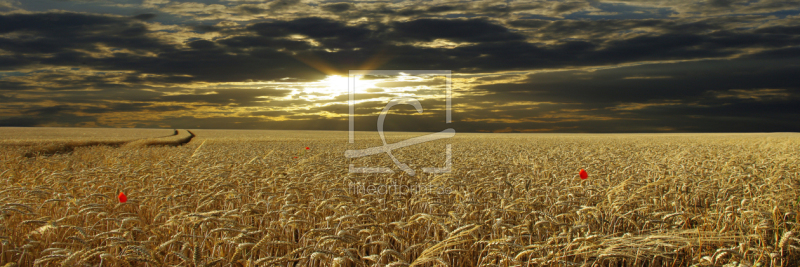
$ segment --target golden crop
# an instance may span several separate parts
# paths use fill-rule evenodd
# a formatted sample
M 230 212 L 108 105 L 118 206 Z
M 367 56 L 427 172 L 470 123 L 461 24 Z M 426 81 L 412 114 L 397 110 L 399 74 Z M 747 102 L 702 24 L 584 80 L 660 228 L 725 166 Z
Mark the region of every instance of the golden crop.
M 50 153 L 26 154 L 22 145 L 7 145 L 0 153 L 0 266 L 490 266 L 796 266 L 800 260 L 798 237 L 800 134 L 467 134 L 392 151 L 398 159 L 415 169 L 444 166 L 444 144 L 452 144 L 452 173 L 409 176 L 399 170 L 385 154 L 355 159 L 344 158 L 345 149 L 382 145 L 376 133 L 357 133 L 356 144 L 347 144 L 347 132 L 190 130 L 197 136 L 182 146 L 163 146 L 186 136 L 165 137 L 173 141 L 138 141 L 116 146 L 96 144 Z M 348 165 L 393 167 L 394 174 L 348 174 Z M 389 133 L 389 144 L 422 134 L 417 133 Z M 586 182 L 577 177 L 580 168 L 590 173 Z M 129 196 L 125 204 L 116 199 L 120 190 Z

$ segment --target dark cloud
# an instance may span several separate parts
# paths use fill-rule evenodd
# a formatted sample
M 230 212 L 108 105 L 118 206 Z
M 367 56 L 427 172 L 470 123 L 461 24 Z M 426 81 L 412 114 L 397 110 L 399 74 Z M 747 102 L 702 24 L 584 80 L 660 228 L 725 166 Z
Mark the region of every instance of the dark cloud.
M 318 79 L 324 77 L 321 72 L 299 61 L 287 54 L 266 48 L 250 49 L 249 54 L 233 54 L 217 49 L 205 49 L 175 50 L 161 53 L 158 57 L 150 57 L 127 54 L 119 54 L 112 58 L 95 58 L 83 53 L 58 53 L 51 57 L 40 59 L 42 63 L 60 66 L 73 66 L 77 62 L 101 70 L 131 70 L 141 73 L 145 73 L 165 75 L 189 75 L 191 81 L 230 82 L 235 82 L 251 80 L 273 80 L 288 77 L 299 77 L 309 79 Z M 206 44 L 205 48 L 211 48 L 210 44 Z
M 553 22 L 549 20 L 537 19 L 520 19 L 516 20 L 513 20 L 508 22 L 509 26 L 528 28 L 538 28 L 552 23 Z
M 140 20 L 148 20 L 152 19 L 156 17 L 156 14 L 148 13 L 144 13 L 146 14 L 141 14 L 133 16 L 133 19 Z
M 658 128 L 668 128 L 680 131 L 799 131 L 800 127 L 791 122 L 800 117 L 800 82 L 790 78 L 800 75 L 800 67 L 794 63 L 796 58 L 779 60 L 765 59 L 762 54 L 749 57 L 733 60 L 704 61 L 669 64 L 644 65 L 592 71 L 568 71 L 535 74 L 520 83 L 485 85 L 477 87 L 495 94 L 464 100 L 468 102 L 483 101 L 497 102 L 524 101 L 562 103 L 547 105 L 546 109 L 537 108 L 516 112 L 511 109 L 504 109 L 503 115 L 518 119 L 529 117 L 538 118 L 571 113 L 562 110 L 586 110 L 585 115 L 614 118 L 610 120 L 602 120 L 605 124 L 603 132 L 654 131 Z M 585 119 L 578 122 L 554 120 L 542 127 L 574 127 L 579 131 L 599 131 L 586 122 L 592 119 Z M 478 114 L 460 114 L 467 118 L 499 118 L 503 116 Z M 516 127 L 521 129 L 534 123 L 519 123 Z M 643 127 L 630 127 L 632 123 Z M 561 110 L 561 113 L 547 113 Z
M 146 34 L 148 31 L 146 26 L 126 19 L 105 16 L 64 13 L 47 13 L 43 14 L 0 16 L 0 33 L 18 33 L 24 36 L 12 39 L 0 37 L 0 49 L 16 53 L 26 53 L 28 57 L 0 57 L 0 68 L 11 68 L 38 63 L 57 66 L 83 66 L 103 70 L 131 70 L 143 73 L 171 75 L 188 75 L 196 81 L 223 81 L 270 80 L 288 77 L 298 77 L 313 78 L 320 77 L 321 73 L 286 54 L 276 51 L 279 47 L 263 46 L 268 44 L 261 44 L 261 48 L 252 49 L 246 54 L 234 55 L 220 49 L 215 49 L 216 43 L 206 40 L 199 40 L 189 43 L 190 50 L 181 50 Z M 126 53 L 116 53 L 99 58 L 82 51 L 98 52 L 101 45 L 116 48 L 155 53 L 157 57 Z M 28 33 L 44 37 L 24 37 Z M 46 56 L 30 56 L 31 54 L 49 54 Z M 295 42 L 283 42 L 287 44 L 298 46 Z M 227 44 L 235 44 L 237 40 L 230 40 Z M 239 40 L 239 44 L 248 40 Z
M 370 30 L 364 28 L 347 26 L 341 22 L 320 18 L 304 18 L 291 21 L 287 21 L 268 23 L 260 23 L 254 24 L 248 27 L 250 29 L 265 37 L 280 37 L 287 36 L 291 34 L 301 34 L 313 38 L 327 38 L 350 39 L 358 39 L 365 38 L 370 34 Z
M 214 32 L 222 30 L 220 27 L 218 27 L 211 25 L 194 25 L 196 26 L 191 26 L 192 29 L 196 31 L 203 32 Z
M 286 49 L 292 51 L 303 51 L 313 48 L 309 43 L 302 41 L 298 41 L 282 39 L 278 39 L 258 36 L 240 36 L 238 37 L 229 38 L 218 41 L 218 43 L 225 45 L 230 48 L 235 49 L 233 50 L 246 49 L 256 47 L 256 48 L 260 47 L 276 49 Z
M 566 71 L 529 75 L 527 79 L 519 83 L 511 83 L 476 86 L 476 88 L 504 94 L 520 96 L 527 95 L 526 99 L 540 101 L 575 102 L 599 105 L 632 102 L 643 102 L 653 100 L 693 100 L 710 92 L 738 89 L 782 88 L 786 89 L 800 88 L 800 81 L 790 78 L 800 74 L 800 67 L 793 63 L 796 59 L 786 59 L 781 61 L 760 59 L 756 56 L 747 59 L 705 61 L 635 66 L 592 71 Z
M 296 5 L 300 4 L 301 0 L 276 0 L 269 3 L 269 9 L 272 10 L 278 11 L 286 9 Z
M 72 125 L 76 126 L 88 123 L 96 123 L 97 118 L 92 116 L 81 116 L 66 112 L 54 112 L 57 108 L 50 109 L 42 108 L 44 114 L 25 114 L 25 116 L 7 117 L 0 117 L 0 126 L 19 126 L 26 127 L 43 126 L 55 123 L 59 125 Z M 67 107 L 66 110 L 70 110 L 72 109 Z
M 11 126 L 20 127 L 30 127 L 39 126 L 42 122 L 37 119 L 29 117 L 11 117 L 9 118 L 0 118 L 0 126 L 5 127 Z
M 397 23 L 393 26 L 399 39 L 403 39 L 407 38 L 412 40 L 431 41 L 441 38 L 459 42 L 487 42 L 510 41 L 522 40 L 524 37 L 518 34 L 510 32 L 507 28 L 501 26 L 482 19 L 462 20 L 420 19 L 412 21 Z
M 31 62 L 24 57 L 23 56 L 15 55 L 17 56 L 11 55 L 13 56 L 0 56 L 0 70 L 14 70 L 20 67 L 22 67 L 31 63 Z
M 564 41 L 551 45 L 535 45 L 528 42 L 512 41 L 479 44 L 449 49 L 432 49 L 408 48 L 395 50 L 399 55 L 395 56 L 398 60 L 392 62 L 406 68 L 424 68 L 432 65 L 438 68 L 465 71 L 475 71 L 548 68 L 618 64 L 627 62 L 729 57 L 741 53 L 746 49 L 759 48 L 775 48 L 800 44 L 800 36 L 795 35 L 789 36 L 744 32 L 718 31 L 711 34 L 669 33 L 658 35 L 640 36 L 622 40 L 594 41 Z
M 406 8 L 396 10 L 386 9 L 380 10 L 384 14 L 388 14 L 393 16 L 408 17 L 435 17 L 441 13 L 450 12 L 465 12 L 477 14 L 490 13 L 502 13 L 507 14 L 509 9 L 505 7 L 487 6 L 477 8 L 471 8 L 467 5 L 448 5 L 428 6 L 430 7 L 414 5 Z
M 762 51 L 758 53 L 748 56 L 748 58 L 759 58 L 772 60 L 779 59 L 796 58 L 800 58 L 800 47 L 789 47 L 787 48 L 776 49 L 770 50 Z
M 436 13 L 442 12 L 453 11 L 461 9 L 459 6 L 445 5 L 441 5 L 439 6 L 435 6 L 429 7 L 427 8 L 427 12 Z
M 63 34 L 64 31 L 70 32 L 77 31 L 86 31 L 81 28 L 93 28 L 99 25 L 116 25 L 125 24 L 119 19 L 107 16 L 69 13 L 45 13 L 41 14 L 13 14 L 0 16 L 0 33 L 8 33 L 18 31 L 29 31 L 46 33 L 50 35 Z
M 785 28 L 791 32 L 791 27 L 781 26 L 770 27 L 750 32 L 739 29 L 735 29 L 735 25 L 746 23 L 756 23 L 760 20 L 768 19 L 768 16 L 749 16 L 745 17 L 718 17 L 692 21 L 686 21 L 671 19 L 623 19 L 573 20 L 518 19 L 507 22 L 509 26 L 523 30 L 529 34 L 535 35 L 537 39 L 548 40 L 562 40 L 567 38 L 588 40 L 600 42 L 623 38 L 627 35 L 632 37 L 645 36 L 657 36 L 667 34 L 686 34 L 703 35 L 710 34 L 720 31 L 728 35 L 737 34 L 761 34 Z
M 221 89 L 217 90 L 198 90 L 193 94 L 170 95 L 159 97 L 160 101 L 173 102 L 196 103 L 204 103 L 224 105 L 253 106 L 263 105 L 263 103 L 269 99 L 263 97 L 285 96 L 290 92 L 287 90 L 261 89 Z
M 130 89 L 129 85 L 119 83 L 114 80 L 125 76 L 116 74 L 80 75 L 66 71 L 41 71 L 29 76 L 16 76 L 17 81 L 6 81 L 0 80 L 0 90 L 5 90 L 12 91 L 36 89 L 46 91 L 84 90 L 91 89 L 103 89 L 107 90 L 114 89 Z M 81 69 L 75 68 L 76 71 Z
M 0 80 L 0 91 L 12 91 L 30 89 L 34 89 L 34 87 L 30 86 L 25 83 L 21 82 L 8 81 Z
M 50 116 L 69 111 L 73 111 L 77 110 L 76 108 L 64 105 L 57 105 L 59 106 L 46 107 L 42 108 L 38 108 L 26 111 L 25 113 L 27 114 L 39 116 Z
M 800 26 L 775 26 L 769 27 L 761 28 L 753 32 L 760 34 L 769 34 L 780 35 L 780 37 L 797 37 L 797 35 L 800 35 Z
M 386 44 L 380 37 L 381 32 L 358 26 L 349 26 L 334 20 L 313 17 L 294 20 L 264 23 L 255 23 L 246 28 L 254 32 L 259 36 L 251 36 L 235 37 L 231 39 L 238 39 L 239 44 L 257 40 L 262 43 L 254 45 L 265 47 L 270 44 L 276 44 L 269 49 L 278 49 L 282 46 L 291 49 L 306 49 L 306 52 L 321 52 L 321 56 L 315 54 L 315 58 L 329 59 L 337 57 L 338 53 L 330 53 L 327 49 L 345 49 L 345 51 L 353 51 L 353 49 L 363 49 L 356 54 L 362 54 L 366 51 L 379 49 Z M 310 46 L 308 41 L 297 41 L 293 43 L 285 38 L 297 35 L 308 37 L 322 46 Z
M 80 109 L 80 111 L 86 113 L 91 113 L 100 114 L 104 113 L 125 112 L 165 112 L 170 111 L 185 110 L 186 108 L 185 106 L 163 105 L 155 105 L 148 103 L 113 103 L 109 104 L 105 104 L 100 106 Z
M 9 96 L 5 94 L 0 94 L 0 102 L 8 102 L 16 100 L 16 98 L 12 96 Z
M 189 50 L 163 44 L 147 35 L 148 27 L 118 18 L 103 18 L 73 14 L 46 14 L 80 27 L 61 28 L 62 35 L 71 31 L 75 38 L 58 42 L 18 39 L 10 39 L 2 45 L 2 49 L 28 53 L 49 53 L 48 57 L 28 58 L 28 65 L 37 62 L 61 66 L 80 64 L 104 70 L 132 70 L 142 73 L 169 75 L 182 75 L 193 81 L 214 81 L 271 80 L 288 77 L 319 78 L 322 72 L 313 62 L 321 62 L 341 71 L 354 68 L 378 55 L 386 58 L 386 67 L 406 69 L 451 69 L 464 72 L 550 68 L 615 64 L 646 60 L 669 60 L 732 56 L 746 49 L 796 45 L 799 41 L 797 35 L 790 34 L 793 28 L 778 26 L 748 31 L 714 30 L 719 28 L 718 23 L 698 22 L 682 24 L 660 20 L 637 20 L 624 22 L 608 20 L 589 22 L 549 22 L 540 27 L 545 36 L 578 31 L 588 31 L 597 34 L 596 39 L 584 40 L 565 40 L 551 45 L 539 45 L 526 41 L 524 36 L 484 19 L 459 20 L 423 19 L 386 25 L 382 27 L 350 26 L 338 21 L 320 18 L 306 18 L 288 21 L 256 23 L 246 28 L 259 35 L 242 35 L 214 40 L 196 40 L 188 43 Z M 156 53 L 159 57 L 144 57 L 130 54 L 118 53 L 106 58 L 97 58 L 77 50 L 116 43 Z M 386 40 L 431 41 L 435 39 L 446 39 L 459 42 L 477 42 L 477 44 L 450 48 L 426 48 L 411 46 L 392 46 Z M 618 40 L 603 40 L 601 36 L 620 30 L 628 30 L 639 27 L 663 28 L 667 33 L 656 35 L 647 35 Z M 85 32 L 85 28 L 99 27 L 104 30 L 108 24 L 115 25 L 114 37 Z M 293 34 L 305 35 L 323 46 L 314 46 L 310 41 L 286 39 Z M 30 26 L 4 30 L 9 31 L 25 31 L 38 28 Z M 27 63 L 19 58 L 7 62 L 17 66 Z M 325 49 L 345 49 L 333 53 Z M 17 21 L 34 19 L 14 17 Z
M 737 1 L 733 0 L 711 0 L 707 2 L 710 6 L 717 7 L 729 7 L 735 2 Z
M 82 107 L 74 105 L 62 105 L 43 107 L 36 107 L 25 110 L 22 113 L 27 116 L 34 118 L 38 118 L 38 122 L 55 122 L 54 118 L 63 118 L 82 117 L 81 122 L 94 120 L 87 120 L 92 116 L 81 116 L 73 115 L 77 112 L 95 114 L 99 114 L 119 112 L 160 112 L 173 111 L 185 109 L 183 106 L 174 106 L 154 105 L 150 103 L 102 103 L 98 105 L 90 107 Z
M 130 19 L 110 16 L 69 13 L 41 13 L 37 14 L 22 14 L 0 15 L 0 34 L 17 33 L 17 38 L 0 37 L 0 49 L 16 53 L 58 53 L 76 50 L 99 51 L 99 45 L 128 49 L 136 51 L 161 51 L 171 48 L 157 39 L 143 35 L 148 31 L 146 26 Z
M 193 41 L 188 44 L 190 48 L 201 50 L 213 49 L 217 47 L 215 42 L 210 41 L 206 40 L 196 40 L 198 41 Z
M 562 13 L 573 12 L 581 9 L 586 7 L 590 4 L 586 2 L 565 2 L 563 3 L 559 3 L 555 5 L 554 10 L 557 13 Z
M 337 13 L 343 12 L 349 10 L 353 8 L 353 4 L 347 3 L 336 3 L 334 4 L 327 4 L 322 6 L 322 9 L 326 11 Z
M 268 9 L 261 8 L 257 6 L 253 5 L 241 5 L 237 7 L 242 13 L 247 14 L 260 14 L 264 13 L 268 11 Z

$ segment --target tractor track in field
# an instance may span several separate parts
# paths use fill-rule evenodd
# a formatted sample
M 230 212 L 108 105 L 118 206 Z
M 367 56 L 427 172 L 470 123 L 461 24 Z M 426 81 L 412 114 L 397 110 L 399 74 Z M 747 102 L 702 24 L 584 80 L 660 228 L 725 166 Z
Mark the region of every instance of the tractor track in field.
M 185 144 L 191 141 L 195 136 L 192 132 L 188 130 L 182 130 L 187 133 L 183 134 L 181 132 L 176 130 L 176 134 L 172 136 L 157 138 L 142 139 L 128 142 L 122 146 L 129 147 L 135 147 L 158 146 L 180 146 Z
M 180 130 L 175 129 L 172 135 L 148 138 L 137 139 L 122 141 L 60 141 L 35 143 L 7 144 L 2 144 L 0 147 L 4 146 L 11 147 L 26 147 L 22 153 L 22 157 L 32 158 L 42 156 L 46 156 L 58 154 L 65 154 L 73 152 L 76 148 L 83 147 L 99 146 L 120 147 L 139 147 L 162 146 L 180 146 L 190 142 L 195 136 L 190 130 Z M 185 131 L 185 133 L 180 132 Z

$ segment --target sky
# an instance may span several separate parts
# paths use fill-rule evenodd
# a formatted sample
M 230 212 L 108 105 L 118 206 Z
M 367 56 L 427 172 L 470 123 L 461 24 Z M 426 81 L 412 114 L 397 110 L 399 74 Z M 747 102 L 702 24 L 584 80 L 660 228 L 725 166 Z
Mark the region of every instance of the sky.
M 0 126 L 31 126 L 321 130 L 347 130 L 350 117 L 348 81 L 355 92 L 352 118 L 356 130 L 376 130 L 377 118 L 392 99 L 416 99 L 424 110 L 418 113 L 412 105 L 398 104 L 387 111 L 384 130 L 437 132 L 450 127 L 459 132 L 800 132 L 800 0 L 732 0 L 504 1 L 402 1 L 212 0 L 194 1 L 172 0 L 0 0 Z M 451 123 L 445 122 L 448 76 L 412 74 L 419 70 L 449 70 Z M 349 75 L 350 70 L 398 70 L 394 75 Z

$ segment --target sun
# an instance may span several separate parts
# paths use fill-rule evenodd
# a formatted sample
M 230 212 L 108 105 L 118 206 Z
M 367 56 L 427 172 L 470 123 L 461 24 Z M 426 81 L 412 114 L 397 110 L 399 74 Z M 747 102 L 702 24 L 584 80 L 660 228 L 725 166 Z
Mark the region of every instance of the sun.
M 320 82 L 327 88 L 329 92 L 338 92 L 347 93 L 348 89 L 348 78 L 343 76 L 335 75 L 329 75 L 324 79 Z
M 304 97 L 308 100 L 313 100 L 332 99 L 343 94 L 347 94 L 348 90 L 347 78 L 336 75 L 329 75 L 325 78 L 317 81 L 305 83 L 302 90 Z
M 334 103 L 330 101 L 336 99 L 344 95 L 348 95 L 349 91 L 348 76 L 328 75 L 323 79 L 312 82 L 308 82 L 302 85 L 302 89 L 295 92 L 300 94 L 299 98 L 309 101 L 324 101 L 319 105 L 324 105 Z M 368 93 L 370 89 L 379 88 L 378 83 L 382 81 L 380 80 L 354 78 L 356 93 L 361 94 Z M 356 100 L 357 103 L 367 99 Z
M 310 94 L 321 96 L 329 96 L 333 97 L 348 93 L 348 78 L 344 76 L 334 75 L 329 75 L 325 78 L 314 82 L 310 82 L 304 85 L 304 92 Z M 357 87 L 357 91 L 362 91 L 376 86 L 376 83 L 381 81 L 379 81 L 356 79 Z

